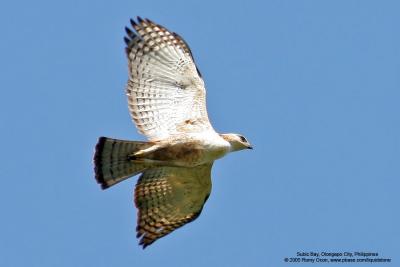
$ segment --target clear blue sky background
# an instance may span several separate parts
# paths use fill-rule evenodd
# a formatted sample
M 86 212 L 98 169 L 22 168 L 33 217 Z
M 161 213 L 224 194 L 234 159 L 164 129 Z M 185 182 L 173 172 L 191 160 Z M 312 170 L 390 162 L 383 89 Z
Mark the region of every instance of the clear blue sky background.
M 0 266 L 292 266 L 283 262 L 284 257 L 295 256 L 297 251 L 371 251 L 392 259 L 399 265 L 400 141 L 400 1 L 192 1 L 36 1 L 3 1 L 0 5 L 0 87 L 0 120 L 1 134 L 0 173 L 2 184 L 0 188 Z M 124 92 L 127 70 L 123 41 L 124 27 L 136 15 L 149 18 L 182 35 L 190 45 L 204 78 L 208 91 L 208 107 L 212 123 L 219 132 L 242 132 L 254 145 L 255 149 L 229 155 L 215 164 L 213 170 L 213 191 L 200 218 L 142 251 L 135 238 L 136 211 L 131 200 L 136 177 L 105 191 L 100 190 L 93 177 L 92 154 L 97 138 L 101 135 L 124 139 L 143 139 L 130 121 Z

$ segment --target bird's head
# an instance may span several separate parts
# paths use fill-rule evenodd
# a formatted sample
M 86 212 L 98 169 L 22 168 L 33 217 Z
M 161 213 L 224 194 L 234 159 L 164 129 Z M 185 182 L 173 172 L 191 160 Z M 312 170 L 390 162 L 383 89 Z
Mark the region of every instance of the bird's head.
M 231 151 L 236 151 L 246 149 L 251 149 L 253 148 L 251 145 L 243 135 L 230 133 L 231 134 L 221 134 L 220 136 L 225 140 L 229 142 L 231 146 Z

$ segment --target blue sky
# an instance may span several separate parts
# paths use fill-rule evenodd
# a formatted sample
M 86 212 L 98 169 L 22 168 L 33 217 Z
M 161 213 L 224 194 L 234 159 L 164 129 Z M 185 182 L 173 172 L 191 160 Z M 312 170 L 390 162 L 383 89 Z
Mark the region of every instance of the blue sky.
M 297 251 L 370 251 L 398 262 L 399 258 L 400 116 L 400 22 L 398 1 L 192 1 L 38 1 L 3 1 L 0 5 L 0 83 L 1 87 L 0 120 L 2 147 L 0 157 L 0 173 L 3 183 L 0 190 L 0 266 L 289 266 L 282 258 L 295 256 Z M 229 155 L 215 164 L 213 170 L 213 190 L 200 218 L 142 251 L 135 237 L 136 212 L 132 198 L 136 177 L 103 192 L 93 179 L 92 152 L 98 136 L 143 140 L 130 120 L 124 93 L 127 71 L 123 39 L 125 25 L 136 15 L 149 18 L 180 34 L 189 44 L 206 82 L 208 108 L 213 125 L 219 132 L 238 132 L 245 135 L 256 149 Z

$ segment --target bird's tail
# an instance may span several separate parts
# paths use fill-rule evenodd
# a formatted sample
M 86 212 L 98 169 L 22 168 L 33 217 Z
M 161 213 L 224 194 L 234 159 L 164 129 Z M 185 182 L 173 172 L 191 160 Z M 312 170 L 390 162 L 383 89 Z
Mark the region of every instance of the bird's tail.
M 129 156 L 141 150 L 151 147 L 153 144 L 149 142 L 131 141 L 118 140 L 104 137 L 100 137 L 95 148 L 94 161 L 95 168 L 94 166 L 96 180 L 101 186 L 103 190 L 110 187 L 117 183 L 142 172 L 148 168 L 149 164 L 134 162 Z

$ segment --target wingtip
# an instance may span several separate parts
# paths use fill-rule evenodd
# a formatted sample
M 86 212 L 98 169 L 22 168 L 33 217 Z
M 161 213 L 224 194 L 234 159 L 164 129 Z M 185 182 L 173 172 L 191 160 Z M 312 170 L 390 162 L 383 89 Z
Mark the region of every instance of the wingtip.
M 125 31 L 129 37 L 130 36 L 134 33 L 133 32 L 129 27 L 125 27 Z
M 143 239 L 145 238 L 142 238 L 139 243 L 139 246 L 142 246 L 143 251 L 145 249 L 155 241 L 147 242 Z
M 155 24 L 153 21 L 147 18 L 145 18 L 145 21 L 152 24 Z
M 130 22 L 131 24 L 134 28 L 137 27 L 137 24 L 131 17 Z

